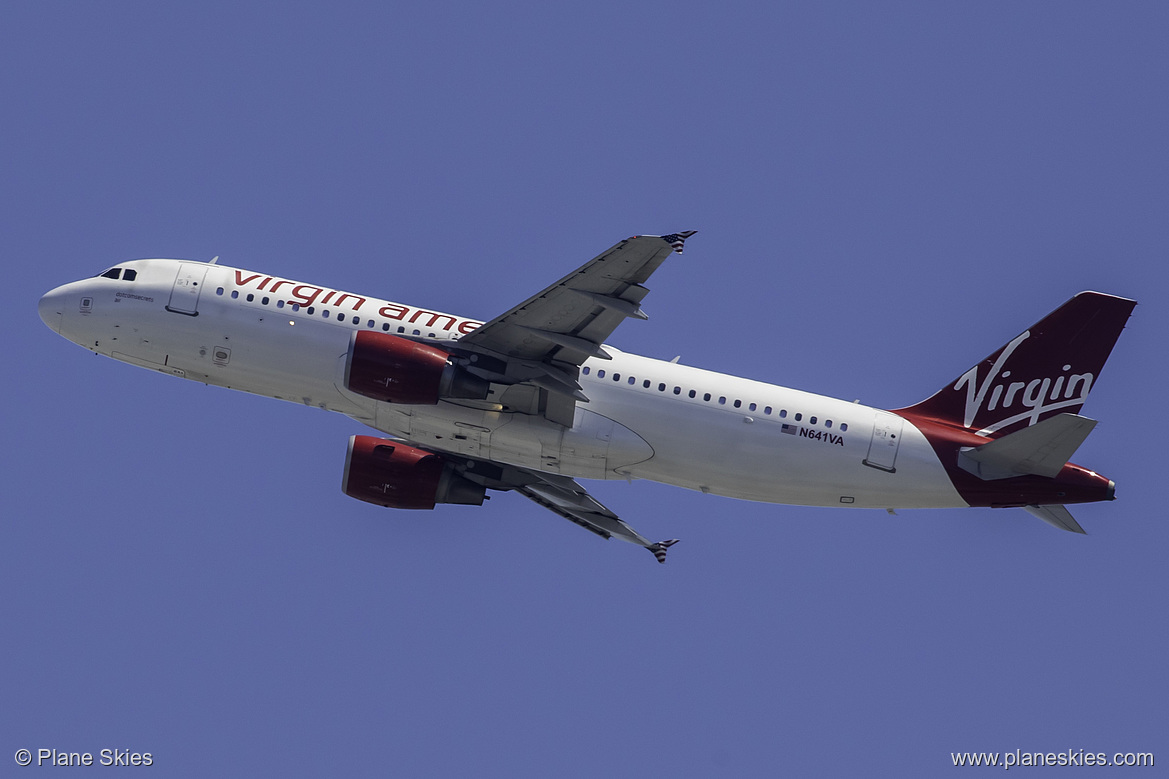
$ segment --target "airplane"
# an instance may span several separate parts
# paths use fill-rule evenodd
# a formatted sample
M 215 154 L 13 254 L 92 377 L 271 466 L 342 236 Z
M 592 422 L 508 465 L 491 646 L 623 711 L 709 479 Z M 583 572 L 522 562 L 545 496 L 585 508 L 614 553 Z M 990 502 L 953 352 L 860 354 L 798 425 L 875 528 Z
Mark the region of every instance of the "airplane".
M 646 479 L 717 495 L 770 503 L 861 508 L 1020 507 L 1057 528 L 1083 534 L 1066 505 L 1115 499 L 1114 481 L 1068 461 L 1097 423 L 1079 413 L 1137 302 L 1098 292 L 1081 292 L 929 397 L 904 408 L 883 409 L 620 351 L 604 342 L 625 319 L 648 319 L 641 307 L 650 275 L 695 232 L 624 239 L 541 292 L 485 322 L 211 262 L 140 258 L 54 289 L 39 299 L 39 316 L 52 331 L 96 353 L 165 374 L 346 414 L 382 434 L 350 436 L 341 486 L 347 496 L 388 508 L 430 510 L 438 504 L 482 505 L 489 491 L 512 491 L 606 539 L 616 538 L 647 548 L 660 563 L 677 538 L 652 543 L 591 495 L 576 479 Z

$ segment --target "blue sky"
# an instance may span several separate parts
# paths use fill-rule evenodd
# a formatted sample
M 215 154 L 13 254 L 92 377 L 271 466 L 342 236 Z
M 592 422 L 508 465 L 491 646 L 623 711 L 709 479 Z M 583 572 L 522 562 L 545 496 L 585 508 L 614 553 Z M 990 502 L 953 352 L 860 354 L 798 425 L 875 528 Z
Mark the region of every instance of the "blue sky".
M 955 751 L 1150 752 L 1169 762 L 1163 447 L 1169 190 L 1168 11 L 1159 3 L 800 3 L 437 3 L 406 9 L 382 3 L 41 3 L 0 9 L 1 252 L 7 268 L 4 517 L 0 524 L 1 762 L 20 749 L 151 751 L 159 775 L 940 775 Z M 919 401 L 1081 289 L 1098 289 L 1140 301 L 1084 413 L 1102 421 L 1075 459 L 1117 480 L 1118 501 L 1075 508 L 1088 537 L 1058 532 L 1018 510 L 850 511 L 742 503 L 647 483 L 593 483 L 596 494 L 647 536 L 682 538 L 663 567 L 632 546 L 603 541 L 513 495 L 428 513 L 392 513 L 348 499 L 338 490 L 347 437 L 363 428 L 343 417 L 156 375 L 92 355 L 52 334 L 35 315 L 43 291 L 133 257 L 201 258 L 487 320 L 630 234 L 701 231 L 651 279 L 647 322 L 628 321 L 612 339 L 622 349 L 889 408 Z

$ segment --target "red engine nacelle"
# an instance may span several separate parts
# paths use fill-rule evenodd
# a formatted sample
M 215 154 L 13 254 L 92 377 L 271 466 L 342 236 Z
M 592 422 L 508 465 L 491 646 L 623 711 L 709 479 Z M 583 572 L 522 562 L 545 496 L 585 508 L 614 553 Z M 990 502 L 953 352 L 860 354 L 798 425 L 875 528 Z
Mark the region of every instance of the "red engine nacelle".
M 367 502 L 391 508 L 429 510 L 439 503 L 482 505 L 485 498 L 485 488 L 457 474 L 452 466 L 438 455 L 386 439 L 357 435 L 350 438 L 341 488 L 346 495 Z
M 345 384 L 353 392 L 382 401 L 405 404 L 436 404 L 440 398 L 462 398 L 485 399 L 489 391 L 489 383 L 451 364 L 448 353 L 438 348 L 381 332 L 362 330 L 356 332 L 351 344 L 346 363 Z

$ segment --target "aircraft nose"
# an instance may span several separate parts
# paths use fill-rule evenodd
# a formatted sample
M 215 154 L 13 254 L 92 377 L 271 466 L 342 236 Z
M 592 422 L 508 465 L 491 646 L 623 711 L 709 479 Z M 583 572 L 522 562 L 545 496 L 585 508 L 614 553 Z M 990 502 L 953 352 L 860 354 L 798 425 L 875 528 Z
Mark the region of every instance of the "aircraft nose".
M 41 296 L 38 305 L 38 312 L 40 317 L 49 328 L 55 332 L 60 333 L 64 307 L 64 294 L 59 287 Z

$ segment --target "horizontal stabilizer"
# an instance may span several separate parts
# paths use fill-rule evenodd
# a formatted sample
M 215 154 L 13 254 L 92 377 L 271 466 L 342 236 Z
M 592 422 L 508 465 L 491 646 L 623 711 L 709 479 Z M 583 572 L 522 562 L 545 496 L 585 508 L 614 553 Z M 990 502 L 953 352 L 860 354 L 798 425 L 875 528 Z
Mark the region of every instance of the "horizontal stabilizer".
M 958 456 L 958 463 L 960 467 L 984 480 L 995 480 L 1030 474 L 1051 478 L 1055 478 L 1097 424 L 1096 420 L 1069 413 L 1061 413 L 1030 426 L 977 447 L 963 449 Z
M 1078 524 L 1069 511 L 1064 505 L 1056 504 L 1052 505 L 1029 505 L 1024 507 L 1026 511 L 1055 527 L 1059 529 L 1081 534 L 1086 534 L 1082 527 Z

